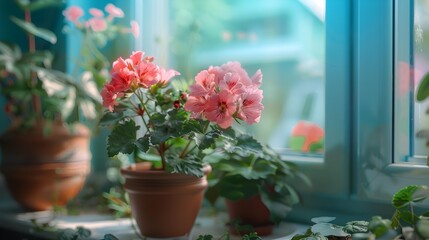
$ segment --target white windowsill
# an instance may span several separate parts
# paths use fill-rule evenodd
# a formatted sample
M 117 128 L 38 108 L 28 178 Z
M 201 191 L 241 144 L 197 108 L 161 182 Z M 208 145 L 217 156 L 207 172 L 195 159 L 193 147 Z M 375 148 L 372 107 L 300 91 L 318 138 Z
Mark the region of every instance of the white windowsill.
M 104 215 L 93 213 L 95 214 L 83 214 L 75 216 L 56 216 L 52 223 L 57 229 L 65 229 L 69 228 L 74 229 L 78 226 L 82 226 L 91 231 L 91 235 L 90 239 L 102 239 L 105 234 L 112 234 L 121 240 L 136 239 L 141 239 L 135 234 L 130 218 L 116 219 L 111 215 Z M 38 212 L 23 212 L 16 203 L 11 202 L 6 204 L 0 202 L 0 224 L 2 228 L 47 239 L 55 239 L 55 234 L 48 232 L 35 232 L 30 219 L 36 219 L 40 223 L 45 222 L 52 218 L 52 213 L 48 211 Z M 189 237 L 184 237 L 179 239 L 196 239 L 199 235 L 210 234 L 216 239 L 222 236 L 227 230 L 225 225 L 227 221 L 227 215 L 224 213 L 219 213 L 215 216 L 208 216 L 207 212 L 202 210 L 196 221 L 195 225 Z M 284 240 L 291 239 L 294 234 L 305 232 L 308 226 L 292 223 L 283 222 L 275 228 L 272 235 L 261 237 L 265 240 L 279 239 Z M 232 239 L 241 239 L 238 237 L 232 236 Z

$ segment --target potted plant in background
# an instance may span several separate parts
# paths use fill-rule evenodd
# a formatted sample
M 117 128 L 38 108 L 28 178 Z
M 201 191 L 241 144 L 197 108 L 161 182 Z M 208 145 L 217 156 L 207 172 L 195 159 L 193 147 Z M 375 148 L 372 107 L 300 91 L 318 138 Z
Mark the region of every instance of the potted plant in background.
M 22 53 L 20 47 L 15 44 L 0 42 L 0 90 L 6 100 L 5 112 L 11 118 L 11 126 L 1 135 L 0 140 L 2 155 L 1 170 L 9 190 L 16 201 L 29 210 L 46 210 L 56 206 L 62 206 L 77 195 L 84 183 L 87 175 L 90 171 L 91 153 L 89 147 L 91 133 L 87 127 L 78 122 L 84 119 L 90 120 L 96 117 L 96 106 L 102 102 L 92 77 L 75 78 L 63 72 L 52 69 L 53 54 L 49 51 L 36 50 L 36 36 L 53 44 L 57 41 L 56 35 L 49 30 L 37 27 L 31 21 L 32 12 L 44 8 L 61 5 L 61 1 L 15 1 L 24 12 L 25 20 L 14 17 L 10 19 L 28 34 L 28 52 Z M 75 11 L 74 20 L 76 24 L 83 11 Z M 96 31 L 90 23 L 86 28 L 89 35 Z M 76 75 L 81 75 L 81 71 L 76 70 Z M 104 20 L 99 17 L 99 22 Z
M 286 217 L 287 213 L 291 210 L 292 206 L 300 201 L 298 193 L 292 185 L 292 180 L 299 180 L 310 184 L 308 179 L 293 163 L 282 160 L 279 154 L 268 146 L 262 144 L 248 134 L 237 134 L 232 132 L 231 138 L 234 141 L 229 141 L 226 147 L 220 148 L 206 159 L 214 169 L 209 176 L 209 188 L 205 195 L 207 199 L 214 206 L 219 197 L 224 197 L 229 217 L 229 228 L 231 233 L 237 235 L 241 235 L 256 231 L 261 236 L 271 234 L 275 224 L 279 224 Z
M 216 139 L 224 139 L 225 143 L 232 137 L 222 129 L 228 129 L 235 120 L 252 124 L 259 121 L 262 109 L 262 92 L 259 88 L 262 78 L 260 70 L 251 79 L 238 63 L 228 63 L 221 66 L 211 67 L 198 73 L 188 95 L 185 88 L 178 90 L 170 86 L 170 78 L 180 74 L 174 70 L 166 70 L 153 63 L 153 57 L 146 57 L 143 52 L 136 51 L 127 59 L 120 58 L 113 63 L 112 78 L 111 82 L 107 83 L 102 91 L 103 103 L 109 110 L 101 120 L 102 125 L 114 127 L 108 138 L 108 155 L 112 157 L 139 152 L 152 155 L 151 160 L 133 164 L 121 170 L 125 180 L 124 187 L 129 196 L 132 212 L 142 234 L 147 237 L 176 237 L 188 234 L 192 228 L 203 199 L 203 193 L 207 186 L 206 175 L 210 172 L 211 166 L 204 164 L 203 159 L 207 152 L 214 148 Z M 140 124 L 136 124 L 137 119 L 143 127 L 140 132 Z

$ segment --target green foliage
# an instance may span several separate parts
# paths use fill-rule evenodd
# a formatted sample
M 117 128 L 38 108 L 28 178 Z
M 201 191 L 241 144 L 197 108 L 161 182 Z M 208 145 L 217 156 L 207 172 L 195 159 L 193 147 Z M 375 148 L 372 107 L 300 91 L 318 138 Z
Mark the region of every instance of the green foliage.
M 406 207 L 414 203 L 419 202 L 424 200 L 429 196 L 429 192 L 427 186 L 421 185 L 420 186 L 416 185 L 411 185 L 402 189 L 395 194 L 394 195 L 392 201 L 392 205 L 397 209 L 401 209 Z
M 55 34 L 51 31 L 50 30 L 37 27 L 32 23 L 28 22 L 26 22 L 15 17 L 11 17 L 11 20 L 18 26 L 28 33 L 32 34 L 53 44 L 57 43 L 57 38 Z
M 213 170 L 209 177 L 210 184 L 205 196 L 211 203 L 215 203 L 218 197 L 223 197 L 230 200 L 237 200 L 249 198 L 256 195 L 260 195 L 263 202 L 271 212 L 271 220 L 277 223 L 284 219 L 287 213 L 291 210 L 291 206 L 299 202 L 299 196 L 296 191 L 291 185 L 291 180 L 296 180 L 307 179 L 298 169 L 295 165 L 282 160 L 279 154 L 267 146 L 263 145 L 251 136 L 247 134 L 236 134 L 232 128 L 219 132 L 222 132 L 222 142 L 218 143 L 224 151 L 218 151 L 205 158 L 212 165 Z
M 193 155 L 187 155 L 186 157 L 178 159 L 177 155 L 167 155 L 166 158 L 166 163 L 167 163 L 171 173 L 182 173 L 199 177 L 203 177 L 204 174 L 202 170 L 203 168 L 203 162 L 197 157 Z
M 51 7 L 56 7 L 64 5 L 65 2 L 62 0 L 31 0 L 33 1 L 27 0 L 15 0 L 19 7 L 23 10 L 32 11 L 36 11 L 44 8 Z
M 378 238 L 384 236 L 391 228 L 391 224 L 392 224 L 391 220 L 387 219 L 383 219 L 382 217 L 378 216 L 373 216 L 371 220 L 368 225 L 368 227 L 369 231 L 375 234 L 376 238 Z
M 103 238 L 103 239 L 100 240 L 119 240 L 117 237 L 111 234 L 105 234 Z
M 426 73 L 422 80 L 421 81 L 417 89 L 416 99 L 419 101 L 422 101 L 426 99 L 429 95 L 429 73 Z
M 108 138 L 108 142 L 107 146 L 108 156 L 112 157 L 120 153 L 129 154 L 133 153 L 135 149 L 136 145 L 136 132 L 140 127 L 135 124 L 134 120 L 130 119 L 128 121 L 124 121 L 115 126 L 112 131 Z
M 75 228 L 77 229 L 68 229 L 62 230 L 59 234 L 57 239 L 60 240 L 82 240 L 87 239 L 91 236 L 91 232 L 90 230 L 80 226 L 79 226 Z
M 122 188 L 121 191 L 118 191 L 113 188 L 107 193 L 107 192 L 103 193 L 103 197 L 107 199 L 108 203 L 108 207 L 115 212 L 115 216 L 118 218 L 126 217 L 130 217 L 131 215 L 131 208 L 129 204 L 129 201 L 128 196 Z
M 231 238 L 229 233 L 227 232 L 223 234 L 223 235 L 216 239 L 210 234 L 199 235 L 197 238 L 197 240 L 230 240 Z M 262 238 L 255 232 L 251 232 L 253 233 L 246 234 L 241 237 L 241 240 L 262 240 Z

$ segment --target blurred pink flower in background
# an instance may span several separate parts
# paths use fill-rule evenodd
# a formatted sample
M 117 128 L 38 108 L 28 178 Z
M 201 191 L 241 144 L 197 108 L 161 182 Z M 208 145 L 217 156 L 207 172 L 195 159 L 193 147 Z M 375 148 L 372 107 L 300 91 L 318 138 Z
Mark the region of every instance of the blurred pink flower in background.
M 77 6 L 72 6 L 63 11 L 63 15 L 67 18 L 66 19 L 76 24 L 78 19 L 82 16 L 83 16 L 83 12 L 82 8 L 81 8 Z
M 131 24 L 131 32 L 135 38 L 139 38 L 138 37 L 140 33 L 140 28 L 138 22 L 134 20 L 132 20 L 130 24 Z
M 88 20 L 88 23 L 92 30 L 95 32 L 103 31 L 107 29 L 107 25 L 105 20 L 103 18 L 95 17 Z
M 105 10 L 108 13 L 113 17 L 121 18 L 124 17 L 124 13 L 121 9 L 110 3 L 106 5 Z
M 90 8 L 89 11 L 90 14 L 95 17 L 100 17 L 100 18 L 104 16 L 104 14 L 100 9 L 94 8 Z

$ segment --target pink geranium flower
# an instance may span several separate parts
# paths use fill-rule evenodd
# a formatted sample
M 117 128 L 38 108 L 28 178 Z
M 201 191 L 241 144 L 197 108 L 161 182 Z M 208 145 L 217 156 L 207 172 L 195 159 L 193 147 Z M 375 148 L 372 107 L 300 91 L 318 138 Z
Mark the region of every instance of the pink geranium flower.
M 90 8 L 89 11 L 91 15 L 95 17 L 101 18 L 105 15 L 104 14 L 100 9 L 94 8 Z
M 223 90 L 216 94 L 212 95 L 208 100 L 206 104 L 205 113 L 206 118 L 210 121 L 215 122 L 222 128 L 227 128 L 231 126 L 233 121 L 233 115 L 236 110 L 236 106 L 234 100 L 234 95 L 227 90 Z
M 124 13 L 121 9 L 110 3 L 108 4 L 107 4 L 105 8 L 106 12 L 108 12 L 111 16 L 115 17 L 120 18 L 124 17 Z
M 131 25 L 131 32 L 134 37 L 134 38 L 138 38 L 140 33 L 140 29 L 139 25 L 137 21 L 132 20 L 130 23 Z
M 196 77 L 195 78 L 196 83 L 190 86 L 190 95 L 195 96 L 201 96 L 210 95 L 215 91 L 216 81 L 215 83 L 216 74 L 210 69 L 208 70 L 204 70 L 198 73 Z
M 116 106 L 115 100 L 118 98 L 123 96 L 123 93 L 117 91 L 117 90 L 114 86 L 110 84 L 106 84 L 102 90 L 101 92 L 101 96 L 103 101 L 103 106 L 108 108 L 110 112 L 113 112 L 114 108 L 115 104 Z
M 238 116 L 248 124 L 250 125 L 254 123 L 259 123 L 261 114 L 264 107 L 262 103 L 262 99 L 263 97 L 262 92 L 263 91 L 257 88 L 249 88 L 242 96 L 241 108 Z
M 81 16 L 83 16 L 83 12 L 82 8 L 81 8 L 77 6 L 72 6 L 63 11 L 63 15 L 67 18 L 66 19 L 76 24 Z
M 187 100 L 184 106 L 185 110 L 191 112 L 191 117 L 196 118 L 200 118 L 206 108 L 206 99 L 203 97 L 188 96 Z
M 103 31 L 107 29 L 107 25 L 106 21 L 103 18 L 95 17 L 88 20 L 88 23 L 91 28 L 94 32 L 98 32 Z

